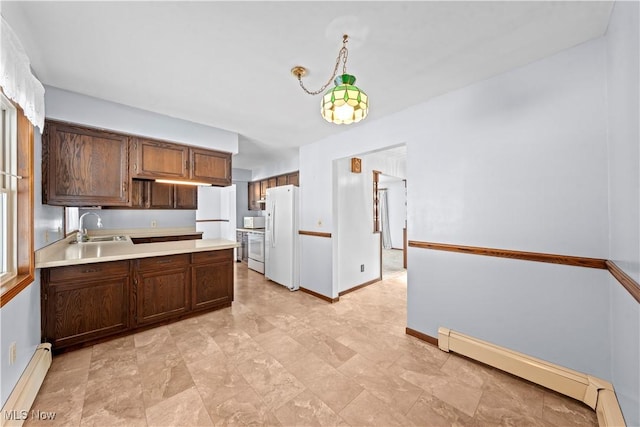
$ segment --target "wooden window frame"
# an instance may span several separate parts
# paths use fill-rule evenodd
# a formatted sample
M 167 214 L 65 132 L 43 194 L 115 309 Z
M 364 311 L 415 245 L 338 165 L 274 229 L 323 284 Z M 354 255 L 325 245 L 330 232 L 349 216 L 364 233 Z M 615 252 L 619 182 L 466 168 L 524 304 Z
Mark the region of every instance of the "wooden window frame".
M 17 174 L 23 177 L 17 183 L 17 222 L 16 257 L 17 275 L 4 283 L 0 284 L 0 307 L 2 307 L 33 282 L 35 275 L 34 244 L 34 130 L 33 126 L 26 117 L 19 105 L 12 103 L 16 109 L 17 139 Z

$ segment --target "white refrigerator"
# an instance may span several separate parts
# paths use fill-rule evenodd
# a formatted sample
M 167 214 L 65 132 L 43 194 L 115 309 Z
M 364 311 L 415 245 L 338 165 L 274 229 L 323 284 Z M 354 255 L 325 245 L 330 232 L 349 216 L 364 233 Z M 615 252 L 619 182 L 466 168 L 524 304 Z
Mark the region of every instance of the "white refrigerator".
M 265 277 L 288 288 L 292 291 L 299 289 L 298 233 L 298 187 L 290 185 L 267 188 L 266 195 L 265 257 Z

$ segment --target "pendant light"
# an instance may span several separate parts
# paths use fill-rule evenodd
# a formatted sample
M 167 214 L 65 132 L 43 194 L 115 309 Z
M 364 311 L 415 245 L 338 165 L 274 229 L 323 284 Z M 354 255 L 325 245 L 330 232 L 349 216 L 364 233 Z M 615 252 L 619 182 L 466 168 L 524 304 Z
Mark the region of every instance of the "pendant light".
M 297 78 L 301 87 L 307 94 L 316 95 L 324 91 L 333 80 L 335 86 L 324 93 L 321 102 L 321 114 L 323 118 L 329 122 L 337 124 L 349 124 L 358 122 L 366 117 L 368 113 L 368 97 L 365 92 L 354 85 L 356 80 L 355 76 L 346 73 L 346 66 L 348 54 L 347 44 L 348 40 L 348 34 L 343 35 L 343 45 L 338 54 L 332 76 L 329 79 L 318 91 L 311 91 L 304 86 L 302 79 L 307 73 L 306 68 L 299 66 L 293 67 L 291 71 L 293 75 Z M 337 75 L 340 62 L 342 62 L 342 75 Z

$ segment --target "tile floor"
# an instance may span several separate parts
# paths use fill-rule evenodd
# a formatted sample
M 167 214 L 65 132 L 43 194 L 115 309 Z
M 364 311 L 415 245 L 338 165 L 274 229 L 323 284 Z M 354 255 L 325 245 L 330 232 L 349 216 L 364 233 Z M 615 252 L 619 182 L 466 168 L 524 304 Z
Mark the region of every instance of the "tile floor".
M 406 275 L 401 273 L 342 297 L 338 303 L 330 304 L 301 292 L 290 292 L 238 263 L 236 267 L 236 298 L 232 307 L 55 357 L 51 368 L 31 410 L 57 413 L 53 421 L 29 420 L 25 425 L 105 426 L 313 425 L 364 426 L 532 425 L 537 426 L 598 425 L 594 412 L 582 404 L 467 359 L 443 352 L 432 346 L 405 334 L 406 318 Z

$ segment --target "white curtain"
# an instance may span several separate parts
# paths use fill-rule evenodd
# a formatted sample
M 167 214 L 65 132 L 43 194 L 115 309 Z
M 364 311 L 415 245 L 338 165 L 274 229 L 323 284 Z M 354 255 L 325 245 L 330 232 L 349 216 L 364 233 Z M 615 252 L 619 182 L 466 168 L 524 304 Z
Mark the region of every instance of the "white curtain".
M 2 17 L 1 21 L 0 50 L 0 84 L 6 96 L 15 102 L 22 108 L 27 119 L 35 126 L 43 130 L 45 114 L 44 107 L 44 87 L 40 82 L 31 72 L 30 61 L 18 37 Z
M 392 247 L 390 228 L 388 210 L 388 206 L 387 189 L 380 189 L 378 192 L 380 215 L 380 220 L 382 236 L 382 245 L 384 249 L 391 249 Z

